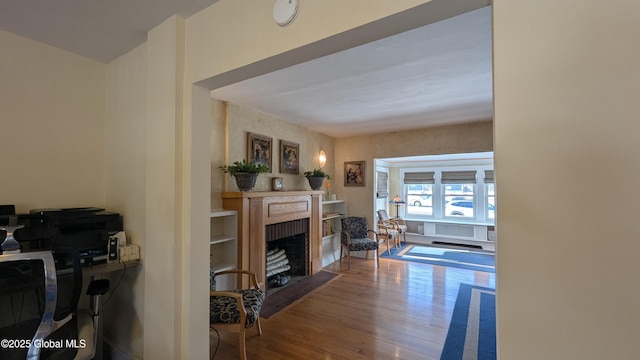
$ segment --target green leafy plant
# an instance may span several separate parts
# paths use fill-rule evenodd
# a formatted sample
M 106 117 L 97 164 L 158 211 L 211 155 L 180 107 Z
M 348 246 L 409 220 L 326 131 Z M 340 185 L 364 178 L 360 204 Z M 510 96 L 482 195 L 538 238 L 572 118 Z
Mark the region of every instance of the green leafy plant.
M 244 159 L 241 161 L 236 161 L 231 165 L 227 165 L 219 166 L 219 168 L 225 172 L 231 175 L 235 175 L 237 173 L 255 173 L 257 174 L 267 172 L 269 171 L 269 167 L 263 164 L 253 162 L 249 162 Z
M 324 172 L 323 170 L 319 169 L 315 169 L 313 170 L 304 172 L 304 176 L 308 178 L 311 177 L 324 177 L 329 180 L 331 179 L 330 175 Z

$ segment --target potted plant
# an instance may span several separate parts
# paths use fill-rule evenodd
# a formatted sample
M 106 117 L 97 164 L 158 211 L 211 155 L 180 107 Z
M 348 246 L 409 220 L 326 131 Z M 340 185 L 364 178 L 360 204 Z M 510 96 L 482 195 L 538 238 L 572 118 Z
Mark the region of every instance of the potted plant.
M 308 179 L 310 187 L 314 190 L 319 190 L 322 186 L 323 184 L 325 179 L 331 179 L 330 175 L 326 173 L 320 169 L 315 169 L 311 171 L 305 171 L 304 176 Z
M 254 188 L 257 177 L 261 173 L 269 171 L 269 167 L 263 164 L 253 162 L 249 162 L 243 159 L 242 161 L 237 161 L 230 165 L 219 166 L 220 169 L 233 176 L 240 191 L 250 191 Z

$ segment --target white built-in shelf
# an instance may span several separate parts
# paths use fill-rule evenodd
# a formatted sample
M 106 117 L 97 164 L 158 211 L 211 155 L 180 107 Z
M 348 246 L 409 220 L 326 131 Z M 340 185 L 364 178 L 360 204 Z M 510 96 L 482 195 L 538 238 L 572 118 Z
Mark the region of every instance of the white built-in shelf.
M 210 217 L 212 218 L 217 217 L 236 216 L 237 216 L 237 212 L 234 210 L 215 209 L 210 213 Z
M 237 233 L 237 211 L 231 210 L 216 209 L 211 211 L 210 216 L 210 237 L 209 241 L 210 247 L 210 259 L 214 272 L 236 269 L 238 256 Z
M 217 236 L 212 236 L 211 240 L 210 241 L 210 245 L 212 245 L 226 242 L 230 241 L 234 241 L 236 240 L 235 236 L 229 235 L 221 235 Z
M 332 215 L 325 217 L 323 217 L 322 220 L 328 220 L 338 218 L 344 215 L 345 214 L 334 214 L 336 215 Z
M 230 270 L 235 270 L 236 268 L 235 261 L 234 263 L 228 262 L 230 263 L 218 263 L 214 265 L 214 271 L 217 272 L 225 271 Z
M 323 225 L 323 234 L 325 230 L 325 222 L 330 230 L 330 233 L 323 236 L 322 239 L 322 266 L 324 267 L 339 259 L 340 247 L 340 241 L 341 223 L 340 219 L 346 215 L 346 205 L 344 200 L 328 200 L 322 202 L 322 207 L 323 215 L 322 219 Z

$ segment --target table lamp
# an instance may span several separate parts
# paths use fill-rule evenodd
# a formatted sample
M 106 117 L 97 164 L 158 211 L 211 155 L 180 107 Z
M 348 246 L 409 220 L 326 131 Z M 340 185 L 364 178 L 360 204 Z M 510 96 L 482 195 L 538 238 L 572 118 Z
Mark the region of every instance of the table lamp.
M 399 207 L 401 204 L 405 204 L 405 200 L 404 202 L 397 194 L 389 203 L 394 204 L 396 207 L 396 217 L 399 218 Z

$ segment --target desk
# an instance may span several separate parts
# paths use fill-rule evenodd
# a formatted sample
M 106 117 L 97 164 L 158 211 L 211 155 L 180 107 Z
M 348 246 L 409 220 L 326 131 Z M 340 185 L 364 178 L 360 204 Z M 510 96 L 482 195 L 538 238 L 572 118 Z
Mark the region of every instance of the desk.
M 87 267 L 82 267 L 83 277 L 94 277 L 98 275 L 104 275 L 113 272 L 117 271 L 136 267 L 141 264 L 141 260 L 131 260 L 131 261 L 115 263 L 108 263 L 95 265 Z M 73 268 L 68 268 L 56 272 L 59 275 L 69 274 L 73 272 Z
M 84 278 L 89 278 L 90 280 L 87 295 L 90 295 L 91 284 L 96 276 L 104 275 L 121 270 L 125 271 L 128 269 L 136 267 L 141 264 L 141 260 L 132 260 L 124 262 L 99 264 L 87 267 L 82 267 L 82 274 Z M 90 315 L 93 320 L 93 326 L 96 333 L 95 337 L 96 339 L 95 350 L 96 354 L 93 360 L 102 360 L 104 351 L 103 346 L 102 334 L 103 332 L 103 324 L 102 305 L 98 297 L 92 298 L 90 308 Z M 120 282 L 118 281 L 115 287 L 111 287 L 106 291 L 110 291 L 113 293 L 117 288 Z M 73 269 L 64 269 L 63 271 L 70 270 L 73 274 Z M 108 281 L 106 280 L 96 280 L 96 282 L 103 281 Z

